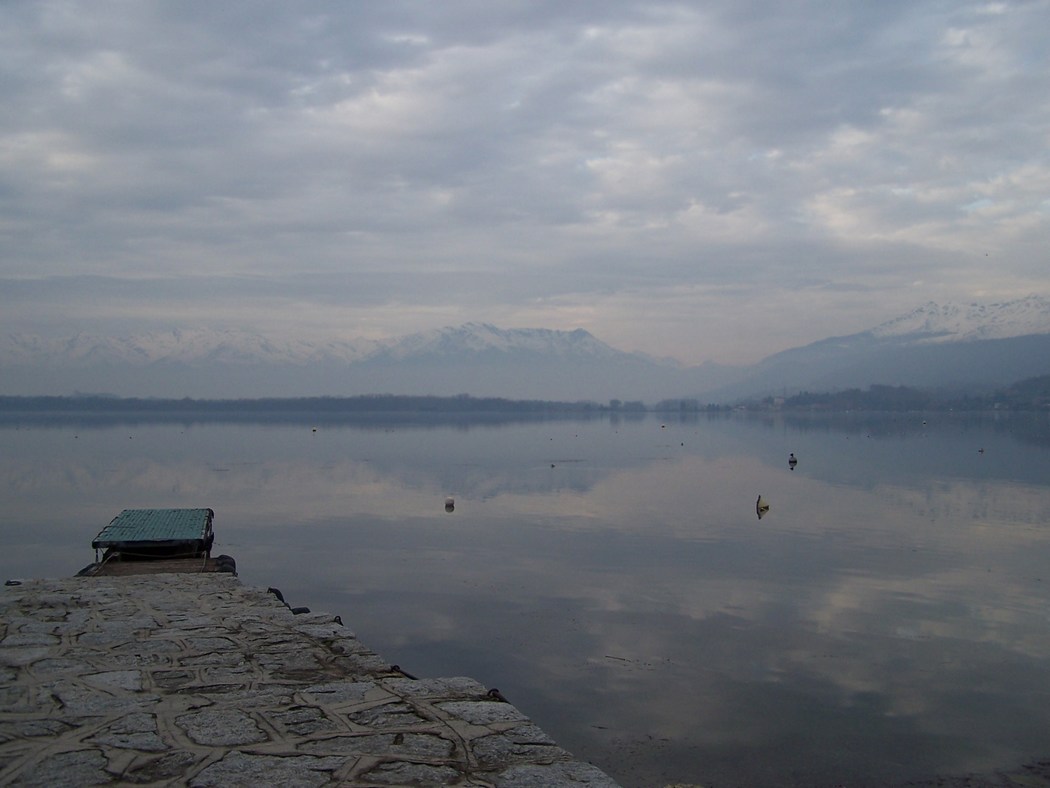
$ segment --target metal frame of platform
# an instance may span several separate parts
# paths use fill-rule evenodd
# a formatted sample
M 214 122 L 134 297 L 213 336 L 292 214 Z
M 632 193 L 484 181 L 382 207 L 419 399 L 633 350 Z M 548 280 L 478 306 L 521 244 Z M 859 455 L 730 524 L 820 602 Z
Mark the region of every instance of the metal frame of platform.
M 108 557 L 117 554 L 123 559 L 179 558 L 209 556 L 214 537 L 212 530 L 213 510 L 209 508 L 191 509 L 125 509 L 104 528 L 91 543 L 95 550 L 105 550 Z

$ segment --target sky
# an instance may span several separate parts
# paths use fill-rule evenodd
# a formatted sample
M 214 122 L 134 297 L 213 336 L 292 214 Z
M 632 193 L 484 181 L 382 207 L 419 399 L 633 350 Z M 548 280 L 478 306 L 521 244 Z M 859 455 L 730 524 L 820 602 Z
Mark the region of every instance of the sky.
M 619 349 L 673 357 L 684 363 L 751 363 L 786 348 L 867 329 L 927 302 L 996 302 L 1050 291 L 1050 0 L 707 2 L 494 0 L 297 2 L 8 1 L 0 4 L 0 332 L 60 336 L 82 333 L 120 336 L 179 328 L 237 329 L 296 339 L 382 338 L 474 321 L 510 328 L 585 329 Z

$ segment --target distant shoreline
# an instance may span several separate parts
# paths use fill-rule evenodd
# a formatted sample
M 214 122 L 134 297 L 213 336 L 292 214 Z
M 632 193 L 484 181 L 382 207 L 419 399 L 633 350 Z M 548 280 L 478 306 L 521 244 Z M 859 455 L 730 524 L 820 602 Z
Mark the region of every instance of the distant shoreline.
M 379 395 L 371 396 L 271 398 L 219 400 L 132 398 L 92 396 L 0 396 L 0 422 L 60 425 L 66 423 L 106 425 L 136 423 L 253 423 L 324 424 L 341 423 L 367 425 L 410 424 L 499 424 L 553 420 L 605 418 L 611 415 L 643 419 L 647 410 L 639 403 L 632 408 L 613 407 L 588 401 L 568 402 L 493 398 Z
M 112 395 L 56 395 L 0 396 L 0 410 L 28 412 L 181 412 L 271 413 L 276 412 L 345 413 L 406 412 L 512 412 L 516 413 L 587 412 L 618 409 L 592 401 L 515 400 L 495 397 L 475 397 L 464 394 L 452 396 L 427 396 L 380 394 L 351 396 L 277 397 L 215 399 L 123 397 Z M 646 410 L 639 402 L 637 410 Z
M 604 403 L 591 400 L 566 401 L 494 397 L 378 394 L 343 396 L 269 397 L 217 399 L 126 397 L 105 393 L 62 395 L 0 395 L 0 421 L 22 420 L 55 422 L 63 419 L 173 422 L 200 421 L 254 422 L 259 421 L 375 423 L 379 421 L 447 423 L 529 421 L 553 419 L 642 418 L 649 413 L 695 417 L 747 413 L 819 414 L 932 412 L 949 413 L 997 413 L 1013 411 L 1050 413 L 1050 374 L 1023 380 L 992 393 L 978 394 L 927 390 L 901 386 L 871 385 L 865 390 L 855 388 L 832 392 L 809 392 L 724 403 L 704 403 L 698 398 L 665 399 L 652 405 L 636 400 L 611 399 Z

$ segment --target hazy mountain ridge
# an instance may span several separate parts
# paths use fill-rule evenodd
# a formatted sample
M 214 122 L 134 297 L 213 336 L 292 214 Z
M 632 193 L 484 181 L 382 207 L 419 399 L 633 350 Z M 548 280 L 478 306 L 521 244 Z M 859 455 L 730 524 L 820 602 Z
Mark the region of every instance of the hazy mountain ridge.
M 1017 300 L 992 304 L 940 305 L 930 302 L 909 313 L 853 335 L 833 337 L 771 355 L 749 368 L 740 381 L 706 393 L 718 400 L 802 391 L 829 391 L 879 384 L 925 387 L 984 390 L 1050 371 L 1050 298 L 1034 295 Z
M 109 363 L 206 362 L 308 364 L 318 362 L 354 363 L 373 360 L 402 361 L 410 359 L 452 357 L 486 352 L 508 354 L 527 352 L 555 358 L 583 357 L 609 359 L 635 355 L 616 350 L 584 330 L 562 331 L 547 329 L 502 329 L 484 323 L 469 323 L 456 327 L 449 327 L 383 340 L 355 339 L 317 342 L 276 338 L 241 330 L 179 329 L 161 332 L 151 332 L 125 337 L 112 337 L 82 333 L 67 338 L 51 339 L 26 334 L 9 334 L 0 349 L 0 363 L 78 364 Z
M 341 395 L 384 393 L 532 397 L 544 399 L 653 398 L 681 388 L 710 387 L 701 379 L 711 371 L 684 374 L 677 363 L 614 349 L 585 330 L 503 329 L 484 323 L 470 323 L 383 340 L 343 340 L 316 342 L 270 337 L 239 330 L 180 329 L 119 338 L 80 334 L 62 340 L 12 334 L 0 341 L 0 365 L 12 372 L 2 393 L 39 394 L 78 390 L 102 391 L 134 396 L 172 396 L 215 397 Z
M 113 392 L 123 396 L 247 397 L 375 394 L 379 393 L 489 396 L 548 399 L 636 399 L 697 398 L 707 402 L 808 390 L 832 390 L 877 384 L 947 387 L 983 387 L 1003 385 L 1050 370 L 1050 297 L 1032 296 L 1000 304 L 927 305 L 856 335 L 829 338 L 778 353 L 746 368 L 714 364 L 686 367 L 671 360 L 617 350 L 584 330 L 502 329 L 487 323 L 471 323 L 382 340 L 344 339 L 314 342 L 237 330 L 176 329 L 119 338 L 81 334 L 59 339 L 12 333 L 0 340 L 0 367 L 6 372 L 0 394 L 49 394 L 81 390 Z
M 876 326 L 869 333 L 876 338 L 910 338 L 922 342 L 967 341 L 1010 338 L 1019 336 L 1050 333 L 1050 298 L 1032 295 L 1014 301 L 989 304 L 973 303 L 966 305 L 927 303 L 908 314 Z
M 612 359 L 628 355 L 599 340 L 585 330 L 562 331 L 539 328 L 517 329 L 501 329 L 489 324 L 472 322 L 456 327 L 448 327 L 414 334 L 392 340 L 374 354 L 373 358 L 395 360 L 444 358 L 475 354 L 535 354 L 552 358 L 573 358 Z
M 234 363 L 281 363 L 304 364 L 321 361 L 357 362 L 376 352 L 379 343 L 368 340 L 336 341 L 316 343 L 300 340 L 284 340 L 240 330 L 173 329 L 169 331 L 144 333 L 126 337 L 112 337 L 82 333 L 68 338 L 52 339 L 22 334 L 9 334 L 0 349 L 0 361 L 8 363 L 64 364 L 117 363 L 146 364 L 161 362 L 187 362 L 222 361 Z

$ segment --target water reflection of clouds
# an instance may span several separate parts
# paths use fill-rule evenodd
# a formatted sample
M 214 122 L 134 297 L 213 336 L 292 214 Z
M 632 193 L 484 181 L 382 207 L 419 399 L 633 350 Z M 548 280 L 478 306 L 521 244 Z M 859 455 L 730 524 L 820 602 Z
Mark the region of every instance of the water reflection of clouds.
M 9 530 L 22 513 L 35 523 L 71 516 L 61 538 L 81 548 L 119 509 L 132 505 L 209 505 L 216 509 L 216 535 L 235 555 L 246 583 L 280 586 L 292 603 L 335 611 L 385 656 L 424 676 L 466 673 L 498 687 L 578 754 L 639 782 L 766 782 L 778 772 L 821 778 L 906 779 L 925 770 L 998 767 L 1019 752 L 1046 753 L 1050 715 L 1030 689 L 1045 684 L 1050 642 L 1046 629 L 1048 540 L 1040 519 L 1050 505 L 1050 489 L 1027 481 L 948 474 L 929 443 L 911 445 L 906 472 L 864 465 L 868 456 L 900 445 L 851 446 L 838 434 L 829 434 L 781 435 L 783 446 L 755 439 L 752 427 L 721 435 L 659 433 L 650 423 L 552 432 L 540 427 L 464 432 L 387 432 L 203 429 L 187 437 L 173 428 L 127 436 L 101 433 L 69 452 L 54 434 L 40 451 L 0 455 L 0 489 L 11 504 L 2 516 Z M 757 521 L 753 503 L 759 491 L 772 503 L 769 517 Z M 795 472 L 786 467 L 788 444 L 801 458 Z M 444 513 L 444 495 L 457 496 L 455 513 Z

